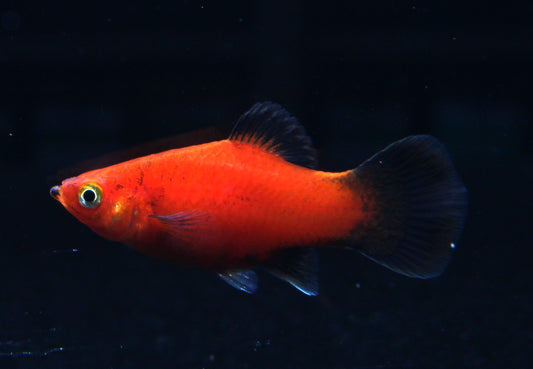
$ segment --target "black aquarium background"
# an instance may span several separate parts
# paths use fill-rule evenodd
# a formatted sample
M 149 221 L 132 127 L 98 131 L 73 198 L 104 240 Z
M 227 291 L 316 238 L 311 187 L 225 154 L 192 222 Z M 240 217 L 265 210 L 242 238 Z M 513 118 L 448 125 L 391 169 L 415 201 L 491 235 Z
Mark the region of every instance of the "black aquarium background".
M 1 151 L 0 302 L 0 368 L 524 368 L 531 364 L 531 249 L 532 119 L 531 98 L 533 55 L 532 5 L 528 2 L 396 1 L 192 1 L 115 2 L 111 4 L 4 1 L 0 4 L 0 147 Z M 260 273 L 260 291 L 249 296 L 227 286 L 214 273 L 165 264 L 97 236 L 70 215 L 48 195 L 49 188 L 77 170 L 83 161 L 159 139 L 208 127 L 220 129 L 223 138 L 239 115 L 257 101 L 276 100 L 301 120 L 318 149 L 322 170 L 350 169 L 391 142 L 411 134 L 430 133 L 445 142 L 469 191 L 469 218 L 451 264 L 441 278 L 420 281 L 399 276 L 354 253 L 340 250 L 321 251 L 320 296 L 312 299 L 265 273 Z

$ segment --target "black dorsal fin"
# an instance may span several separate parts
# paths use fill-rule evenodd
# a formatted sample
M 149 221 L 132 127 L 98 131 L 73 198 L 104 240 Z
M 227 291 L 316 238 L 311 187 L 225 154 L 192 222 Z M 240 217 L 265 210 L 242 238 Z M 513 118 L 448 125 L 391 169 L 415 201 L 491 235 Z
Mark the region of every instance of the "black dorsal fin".
M 317 155 L 310 139 L 307 135 L 303 126 L 282 107 L 280 105 L 270 102 L 257 103 L 240 117 L 229 137 L 229 140 L 243 142 L 258 146 L 278 156 L 291 163 L 311 168 L 315 168 L 317 164 Z

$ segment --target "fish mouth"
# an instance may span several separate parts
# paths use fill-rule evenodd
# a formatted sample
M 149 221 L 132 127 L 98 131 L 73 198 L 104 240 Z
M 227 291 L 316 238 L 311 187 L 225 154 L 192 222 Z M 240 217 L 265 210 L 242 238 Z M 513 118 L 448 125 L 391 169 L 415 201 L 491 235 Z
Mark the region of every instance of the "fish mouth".
M 60 186 L 55 186 L 50 189 L 50 193 L 51 197 L 57 200 L 59 200 L 60 194 Z

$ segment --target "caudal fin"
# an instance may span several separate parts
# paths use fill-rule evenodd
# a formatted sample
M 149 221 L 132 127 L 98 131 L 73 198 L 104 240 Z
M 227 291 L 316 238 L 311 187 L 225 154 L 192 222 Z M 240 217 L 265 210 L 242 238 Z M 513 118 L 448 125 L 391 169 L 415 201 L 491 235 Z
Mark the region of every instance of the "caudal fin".
M 411 277 L 428 278 L 439 276 L 446 267 L 465 220 L 467 205 L 466 190 L 453 165 L 444 145 L 432 136 L 423 135 L 408 137 L 392 144 L 369 159 L 353 171 L 368 217 L 365 226 L 355 231 L 352 240 L 355 246 L 362 254 L 394 271 Z

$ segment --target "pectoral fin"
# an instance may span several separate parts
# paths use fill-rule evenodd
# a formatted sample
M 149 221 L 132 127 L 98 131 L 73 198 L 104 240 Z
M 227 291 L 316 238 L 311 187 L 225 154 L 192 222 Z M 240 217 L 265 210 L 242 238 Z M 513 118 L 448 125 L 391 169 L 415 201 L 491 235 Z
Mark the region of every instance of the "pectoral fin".
M 207 212 L 199 210 L 189 210 L 181 212 L 167 215 L 149 215 L 148 217 L 156 219 L 164 228 L 168 232 L 180 238 L 185 240 L 193 238 L 199 232 L 207 232 L 209 225 L 210 217 Z

